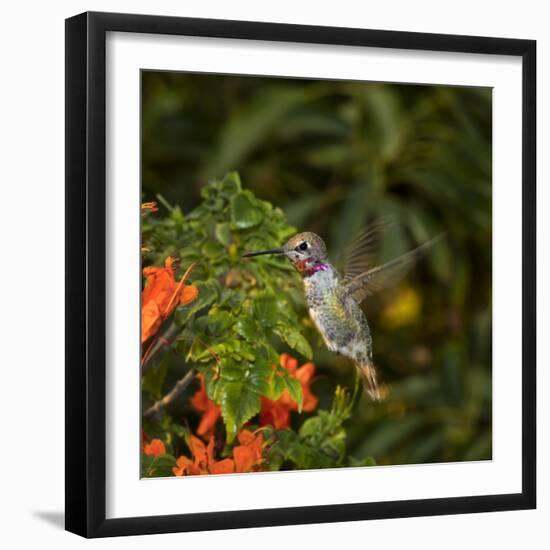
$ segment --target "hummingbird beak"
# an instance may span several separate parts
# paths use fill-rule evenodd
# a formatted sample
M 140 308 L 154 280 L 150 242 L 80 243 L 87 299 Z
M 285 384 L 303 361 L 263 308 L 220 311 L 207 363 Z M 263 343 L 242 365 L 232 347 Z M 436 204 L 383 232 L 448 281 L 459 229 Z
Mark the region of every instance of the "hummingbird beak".
M 275 248 L 277 249 L 272 249 L 263 251 L 255 252 L 251 252 L 243 254 L 243 257 L 250 257 L 262 255 L 275 254 L 284 254 L 286 249 L 282 248 Z

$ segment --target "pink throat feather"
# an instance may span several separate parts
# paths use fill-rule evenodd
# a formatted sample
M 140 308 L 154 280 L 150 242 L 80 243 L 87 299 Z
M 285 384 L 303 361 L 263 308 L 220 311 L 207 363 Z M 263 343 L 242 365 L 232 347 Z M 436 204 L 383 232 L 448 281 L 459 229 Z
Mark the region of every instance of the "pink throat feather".
M 314 264 L 310 266 L 308 263 L 313 260 L 310 258 L 298 261 L 294 264 L 296 268 L 300 273 L 304 277 L 309 277 L 320 271 L 327 271 L 329 267 L 325 264 L 320 262 Z

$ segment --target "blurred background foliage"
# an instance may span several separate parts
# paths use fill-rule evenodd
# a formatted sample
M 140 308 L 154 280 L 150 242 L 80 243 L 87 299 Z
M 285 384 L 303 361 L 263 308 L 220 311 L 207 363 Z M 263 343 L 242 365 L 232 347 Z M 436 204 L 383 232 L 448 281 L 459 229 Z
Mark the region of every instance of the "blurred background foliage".
M 187 213 L 199 204 L 201 189 L 208 180 L 221 178 L 231 169 L 239 172 L 245 188 L 282 209 L 289 223 L 302 231 L 313 231 L 324 237 L 334 259 L 356 233 L 373 220 L 388 216 L 395 222 L 380 242 L 379 261 L 387 260 L 444 231 L 446 237 L 398 286 L 368 298 L 365 308 L 373 334 L 375 362 L 391 391 L 388 400 L 376 405 L 364 398 L 346 424 L 348 452 L 359 459 L 372 456 L 378 464 L 390 464 L 491 459 L 491 412 L 491 301 L 492 253 L 491 242 L 492 96 L 489 88 L 454 87 L 176 73 L 144 72 L 142 78 L 142 199 L 153 200 L 160 195 Z M 311 389 L 319 396 L 321 408 L 329 409 L 336 383 L 353 388 L 353 368 L 348 361 L 327 351 L 312 326 L 308 335 L 318 376 Z

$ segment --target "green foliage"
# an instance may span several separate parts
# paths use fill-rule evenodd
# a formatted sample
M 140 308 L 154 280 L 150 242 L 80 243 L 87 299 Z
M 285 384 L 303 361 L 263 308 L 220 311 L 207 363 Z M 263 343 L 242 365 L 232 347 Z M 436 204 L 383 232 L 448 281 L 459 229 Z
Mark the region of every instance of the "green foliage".
M 203 203 L 186 216 L 177 208 L 172 208 L 167 218 L 149 218 L 143 225 L 143 246 L 152 251 L 151 262 L 158 266 L 169 255 L 180 257 L 183 268 L 197 261 L 193 274 L 193 282 L 199 289 L 198 301 L 177 310 L 175 316 L 176 332 L 182 336 L 177 345 L 178 352 L 190 366 L 194 366 L 205 376 L 208 394 L 221 408 L 228 442 L 232 441 L 243 425 L 259 412 L 261 395 L 277 399 L 286 387 L 298 404 L 302 401 L 301 385 L 294 379 L 290 379 L 287 371 L 279 366 L 279 348 L 286 345 L 308 359 L 312 357 L 311 346 L 301 332 L 301 321 L 287 291 L 299 282 L 284 260 L 270 258 L 252 262 L 241 258 L 245 251 L 253 249 L 274 248 L 296 231 L 285 223 L 282 212 L 242 189 L 239 176 L 233 172 L 220 181 L 212 183 L 202 188 Z M 167 371 L 166 362 L 171 360 L 167 354 L 160 365 L 146 373 L 143 387 L 154 399 L 159 397 Z
M 369 456 L 361 461 L 346 455 L 346 430 L 342 424 L 351 417 L 353 410 L 353 401 L 343 388 L 337 386 L 330 410 L 319 410 L 316 415 L 306 420 L 297 432 L 290 430 L 281 430 L 272 434 L 274 442 L 270 448 L 268 461 L 270 469 L 277 470 L 284 466 L 294 469 L 310 469 L 331 468 L 345 466 L 360 466 L 375 465 L 375 460 Z
M 172 468 L 177 465 L 175 457 L 169 454 L 165 454 L 157 456 L 151 455 L 146 455 L 142 453 L 141 458 L 141 477 L 167 477 L 172 475 Z

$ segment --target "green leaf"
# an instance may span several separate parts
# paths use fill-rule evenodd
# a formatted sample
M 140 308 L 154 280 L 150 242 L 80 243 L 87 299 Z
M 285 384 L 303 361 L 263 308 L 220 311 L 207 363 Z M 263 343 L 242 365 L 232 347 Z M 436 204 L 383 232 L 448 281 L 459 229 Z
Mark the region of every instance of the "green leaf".
M 175 319 L 177 323 L 180 327 L 186 324 L 193 315 L 201 310 L 215 302 L 219 295 L 219 286 L 217 282 L 211 280 L 209 281 L 194 281 L 193 284 L 198 287 L 199 294 L 197 300 L 186 306 L 180 307 L 176 310 Z
M 206 331 L 210 336 L 220 336 L 226 334 L 229 329 L 235 322 L 235 317 L 227 311 L 223 310 L 217 310 L 211 309 L 207 319 Z
M 229 172 L 224 178 L 220 186 L 220 190 L 223 196 L 229 198 L 238 193 L 242 190 L 241 180 L 239 174 L 236 172 Z
M 176 466 L 176 460 L 174 456 L 167 454 L 157 456 L 141 454 L 141 473 L 142 477 L 166 477 L 173 476 L 172 468 Z
M 271 400 L 275 400 L 279 399 L 282 393 L 287 387 L 285 383 L 285 376 L 273 375 L 270 379 L 269 386 L 265 395 Z
M 260 395 L 267 395 L 269 392 L 269 376 L 270 366 L 267 371 L 260 369 L 258 365 L 255 365 L 250 371 L 248 379 L 248 383 L 253 390 Z
M 311 360 L 313 356 L 313 352 L 309 343 L 301 333 L 295 328 L 287 326 L 279 326 L 273 331 L 286 342 L 288 346 L 295 350 L 309 360 Z
M 331 433 L 323 442 L 321 448 L 324 453 L 338 462 L 341 462 L 345 456 L 346 448 L 346 431 L 341 427 L 339 427 Z
M 201 251 L 203 256 L 209 259 L 217 258 L 223 254 L 225 254 L 225 248 L 219 243 L 212 241 L 207 241 L 203 246 Z
M 291 397 L 298 405 L 299 409 L 300 413 L 303 402 L 303 392 L 302 387 L 300 383 L 296 378 L 292 378 L 288 376 L 284 376 L 282 377 L 277 377 L 283 379 L 283 382 Z
M 222 245 L 227 246 L 232 242 L 232 236 L 229 223 L 224 222 L 216 224 L 215 231 L 215 235 L 218 240 Z
M 232 381 L 223 383 L 220 390 L 219 401 L 227 433 L 227 441 L 231 443 L 242 426 L 246 422 L 260 411 L 260 396 L 255 389 L 248 382 L 242 381 Z
M 263 339 L 262 329 L 257 325 L 253 319 L 247 316 L 239 318 L 236 323 L 235 328 L 236 332 L 244 338 L 250 341 L 256 341 L 259 339 Z
M 145 477 L 151 474 L 149 474 L 150 469 L 155 457 L 151 455 L 145 455 L 143 452 L 141 455 L 141 477 Z
M 322 433 L 323 425 L 323 418 L 318 415 L 313 417 L 306 420 L 302 425 L 299 431 L 299 436 L 303 439 L 309 438 L 315 436 L 315 437 Z
M 145 391 L 150 393 L 152 397 L 156 400 L 161 398 L 163 386 L 170 363 L 172 359 L 172 353 L 165 353 L 160 363 L 156 368 L 152 366 L 147 369 L 142 379 L 142 389 Z
M 276 297 L 273 295 L 265 294 L 255 298 L 253 303 L 254 317 L 265 328 L 270 328 L 278 321 L 278 306 Z
M 230 207 L 231 219 L 233 226 L 237 229 L 246 229 L 254 227 L 260 224 L 263 218 L 262 214 L 258 209 L 254 199 L 250 192 L 244 191 L 232 197 L 230 201 Z
M 297 434 L 289 430 L 277 432 L 270 450 L 269 461 L 271 469 L 279 469 L 286 462 L 292 462 L 296 469 L 303 469 L 337 467 L 345 464 L 346 452 L 346 433 L 342 423 L 350 416 L 349 395 L 340 388 L 336 388 L 331 411 L 318 410 L 316 415 L 309 418 L 303 423 Z

